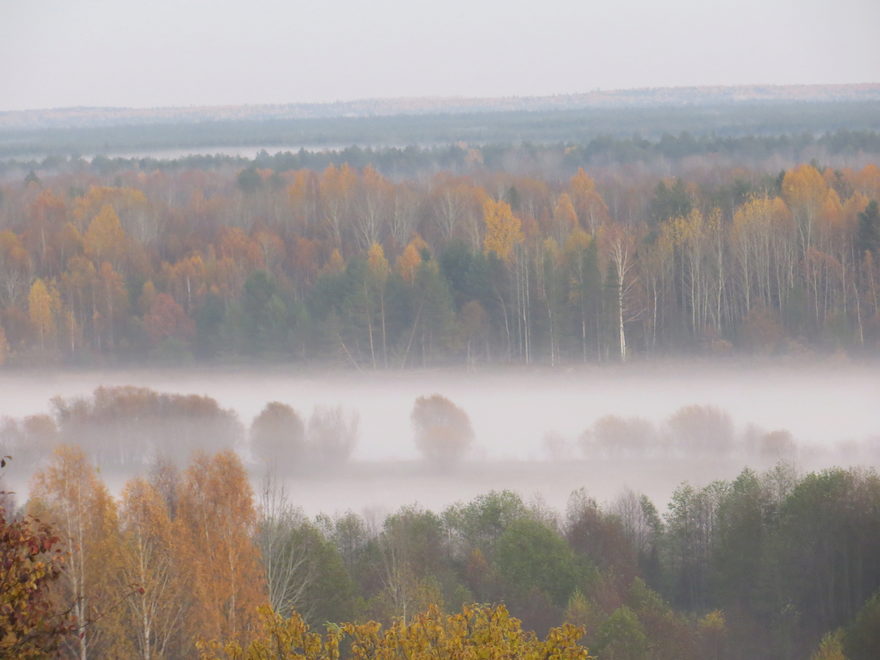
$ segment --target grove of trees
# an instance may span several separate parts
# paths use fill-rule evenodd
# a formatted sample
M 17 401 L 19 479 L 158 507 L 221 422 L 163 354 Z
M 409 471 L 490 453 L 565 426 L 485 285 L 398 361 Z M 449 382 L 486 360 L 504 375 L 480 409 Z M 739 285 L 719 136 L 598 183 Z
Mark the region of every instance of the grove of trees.
M 564 514 L 526 503 L 512 491 L 492 492 L 435 512 L 408 505 L 376 522 L 352 512 L 309 519 L 271 482 L 257 499 L 239 458 L 232 451 L 196 455 L 183 471 L 166 462 L 129 481 L 115 497 L 79 448 L 62 444 L 38 473 L 22 513 L 7 505 L 0 516 L 0 554 L 6 567 L 0 581 L 0 651 L 16 656 L 184 658 L 343 657 L 469 657 L 477 651 L 515 658 L 587 658 L 587 647 L 597 658 L 786 658 L 821 657 L 874 658 L 880 641 L 880 478 L 873 470 L 835 469 L 801 475 L 782 464 L 762 474 L 746 469 L 735 480 L 677 487 L 664 512 L 645 496 L 629 490 L 602 506 L 581 490 L 573 493 Z

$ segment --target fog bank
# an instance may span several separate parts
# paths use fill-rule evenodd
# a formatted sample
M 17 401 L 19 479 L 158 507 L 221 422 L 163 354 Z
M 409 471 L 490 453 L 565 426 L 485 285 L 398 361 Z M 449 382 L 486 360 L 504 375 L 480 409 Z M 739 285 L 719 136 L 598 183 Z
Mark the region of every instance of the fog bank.
M 746 465 L 771 464 L 776 456 L 755 457 L 738 451 L 666 455 L 659 461 L 650 449 L 643 454 L 585 452 L 585 433 L 602 417 L 641 418 L 663 433 L 670 416 L 687 405 L 714 406 L 728 415 L 739 438 L 754 424 L 766 432 L 786 429 L 798 447 L 784 458 L 807 470 L 834 464 L 877 464 L 880 418 L 877 414 L 878 376 L 874 364 L 832 363 L 812 366 L 732 363 L 711 365 L 656 363 L 638 365 L 572 368 L 564 370 L 510 368 L 480 371 L 442 370 L 368 373 L 302 371 L 290 368 L 257 369 L 123 370 L 71 372 L 7 372 L 0 375 L 0 417 L 17 417 L 50 412 L 49 398 L 87 396 L 98 386 L 134 385 L 168 393 L 208 395 L 236 413 L 246 428 L 269 401 L 285 402 L 306 418 L 316 406 L 341 406 L 360 415 L 359 436 L 350 463 L 284 478 L 293 500 L 312 512 L 372 508 L 387 510 L 415 502 L 434 508 L 493 489 L 512 488 L 527 498 L 537 495 L 558 508 L 570 491 L 581 486 L 598 499 L 612 498 L 626 486 L 646 493 L 663 503 L 681 480 L 703 483 L 715 478 L 731 478 Z M 440 392 L 468 413 L 475 437 L 462 465 L 439 472 L 424 464 L 414 442 L 410 414 L 416 397 Z M 238 447 L 256 481 L 265 468 L 253 459 L 245 442 Z M 113 488 L 114 475 L 103 475 Z

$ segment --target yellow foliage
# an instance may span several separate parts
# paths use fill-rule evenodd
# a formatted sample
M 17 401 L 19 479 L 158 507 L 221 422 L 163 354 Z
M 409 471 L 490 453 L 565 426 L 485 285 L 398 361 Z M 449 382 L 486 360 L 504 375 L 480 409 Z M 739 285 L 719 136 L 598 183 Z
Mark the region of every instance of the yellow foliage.
M 514 215 L 510 205 L 505 202 L 486 199 L 483 205 L 483 212 L 486 231 L 483 247 L 485 254 L 494 253 L 503 261 L 510 262 L 513 256 L 514 248 L 524 240 L 521 220 Z
M 811 657 L 811 660 L 846 660 L 843 648 L 843 631 L 839 629 L 838 630 L 827 634 L 822 638 L 819 646 L 815 652 Z
M 334 248 L 329 259 L 322 269 L 322 273 L 329 274 L 337 274 L 342 273 L 345 269 L 345 262 L 339 250 Z
M 51 284 L 47 287 L 42 279 L 37 279 L 32 285 L 28 298 L 28 311 L 31 322 L 37 331 L 42 347 L 46 340 L 54 337 L 57 330 L 56 315 L 60 307 L 60 299 L 56 288 Z
M 125 187 L 91 186 L 86 194 L 76 200 L 73 211 L 76 219 L 81 222 L 107 205 L 111 206 L 117 211 L 122 212 L 135 209 L 143 209 L 149 204 L 143 191 L 133 188 Z
M 821 174 L 812 166 L 808 164 L 803 164 L 785 173 L 783 180 L 782 187 L 783 196 L 791 207 L 797 209 L 804 209 L 811 214 L 820 208 L 825 197 L 827 188 L 827 183 Z
M 417 270 L 422 261 L 421 251 L 428 246 L 420 236 L 416 236 L 406 247 L 403 252 L 398 258 L 396 264 L 398 272 L 404 280 L 411 284 L 414 282 Z
M 465 605 L 460 613 L 445 616 L 435 605 L 408 621 L 397 619 L 385 630 L 378 622 L 332 624 L 328 623 L 324 634 L 313 632 L 296 612 L 287 621 L 267 607 L 260 608 L 262 624 L 259 636 L 245 648 L 233 642 L 199 642 L 198 647 L 204 660 L 267 660 L 271 658 L 282 660 L 335 660 L 340 658 L 340 644 L 349 644 L 349 657 L 358 659 L 395 660 L 402 658 L 413 660 L 452 658 L 463 660 L 535 660 L 544 659 L 565 660 L 589 660 L 588 649 L 577 643 L 584 633 L 582 628 L 568 624 L 550 630 L 543 641 L 533 633 L 522 630 L 520 620 L 510 616 L 505 606 Z
M 554 220 L 566 233 L 575 227 L 579 221 L 571 198 L 567 193 L 563 193 L 559 198 L 553 212 L 553 216 Z
M 125 251 L 126 236 L 117 213 L 110 204 L 105 204 L 91 222 L 84 236 L 84 247 L 86 254 L 96 262 L 109 261 L 117 265 L 119 260 Z
M 579 228 L 575 228 L 566 239 L 564 247 L 564 252 L 568 258 L 577 257 L 585 250 L 589 247 L 592 240 L 591 236 L 585 231 Z
M 370 272 L 375 281 L 381 283 L 386 280 L 390 272 L 389 264 L 384 254 L 384 250 L 380 244 L 373 242 L 368 251 L 368 263 Z

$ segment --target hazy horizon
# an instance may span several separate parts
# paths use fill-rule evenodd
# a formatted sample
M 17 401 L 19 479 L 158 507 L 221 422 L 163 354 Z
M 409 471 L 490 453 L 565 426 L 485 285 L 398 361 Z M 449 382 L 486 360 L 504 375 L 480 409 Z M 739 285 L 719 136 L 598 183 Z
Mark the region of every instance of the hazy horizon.
M 5 61 L 23 63 L 0 70 L 1 110 L 74 107 L 160 107 L 329 102 L 372 98 L 537 96 L 603 90 L 701 86 L 863 83 L 877 80 L 880 45 L 872 33 L 880 18 L 880 5 L 863 0 L 848 0 L 833 6 L 813 0 L 797 3 L 725 2 L 708 4 L 687 0 L 662 5 L 636 0 L 602 6 L 556 1 L 535 6 L 530 3 L 389 3 L 298 6 L 271 0 L 221 6 L 201 1 L 179 4 L 164 0 L 146 5 L 129 1 L 66 4 L 56 0 L 8 5 L 0 31 L 0 53 Z

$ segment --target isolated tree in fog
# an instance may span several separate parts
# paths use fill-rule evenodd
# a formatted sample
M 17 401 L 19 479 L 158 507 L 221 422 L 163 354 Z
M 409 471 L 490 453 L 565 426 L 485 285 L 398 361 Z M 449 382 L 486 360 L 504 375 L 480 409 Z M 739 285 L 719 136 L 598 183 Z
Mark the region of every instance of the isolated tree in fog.
M 306 456 L 305 425 L 294 409 L 285 404 L 271 401 L 253 421 L 250 434 L 252 450 L 257 458 L 269 465 L 273 465 L 283 471 L 302 463 Z
M 346 412 L 341 406 L 331 407 L 324 407 L 320 406 L 315 408 L 309 420 L 308 431 L 308 448 L 314 458 L 328 464 L 347 461 L 357 442 L 359 423 L 359 415 L 355 412 Z
M 438 394 L 420 398 L 416 399 L 411 415 L 411 419 L 415 432 L 415 438 L 418 448 L 429 461 L 448 465 L 461 459 L 468 448 L 473 438 L 473 433 L 468 414 L 448 399 Z
M 674 446 L 686 452 L 701 452 L 722 453 L 730 450 L 734 440 L 734 427 L 732 421 L 727 413 L 713 406 L 693 405 L 679 409 L 668 421 L 668 426 L 673 435 Z
M 637 455 L 649 452 L 655 448 L 651 446 L 656 437 L 656 431 L 650 422 L 642 418 L 636 417 L 624 418 L 613 415 L 606 415 L 597 420 L 593 425 L 591 429 L 583 433 L 580 440 L 584 453 L 588 455 L 595 453 L 610 455 Z

